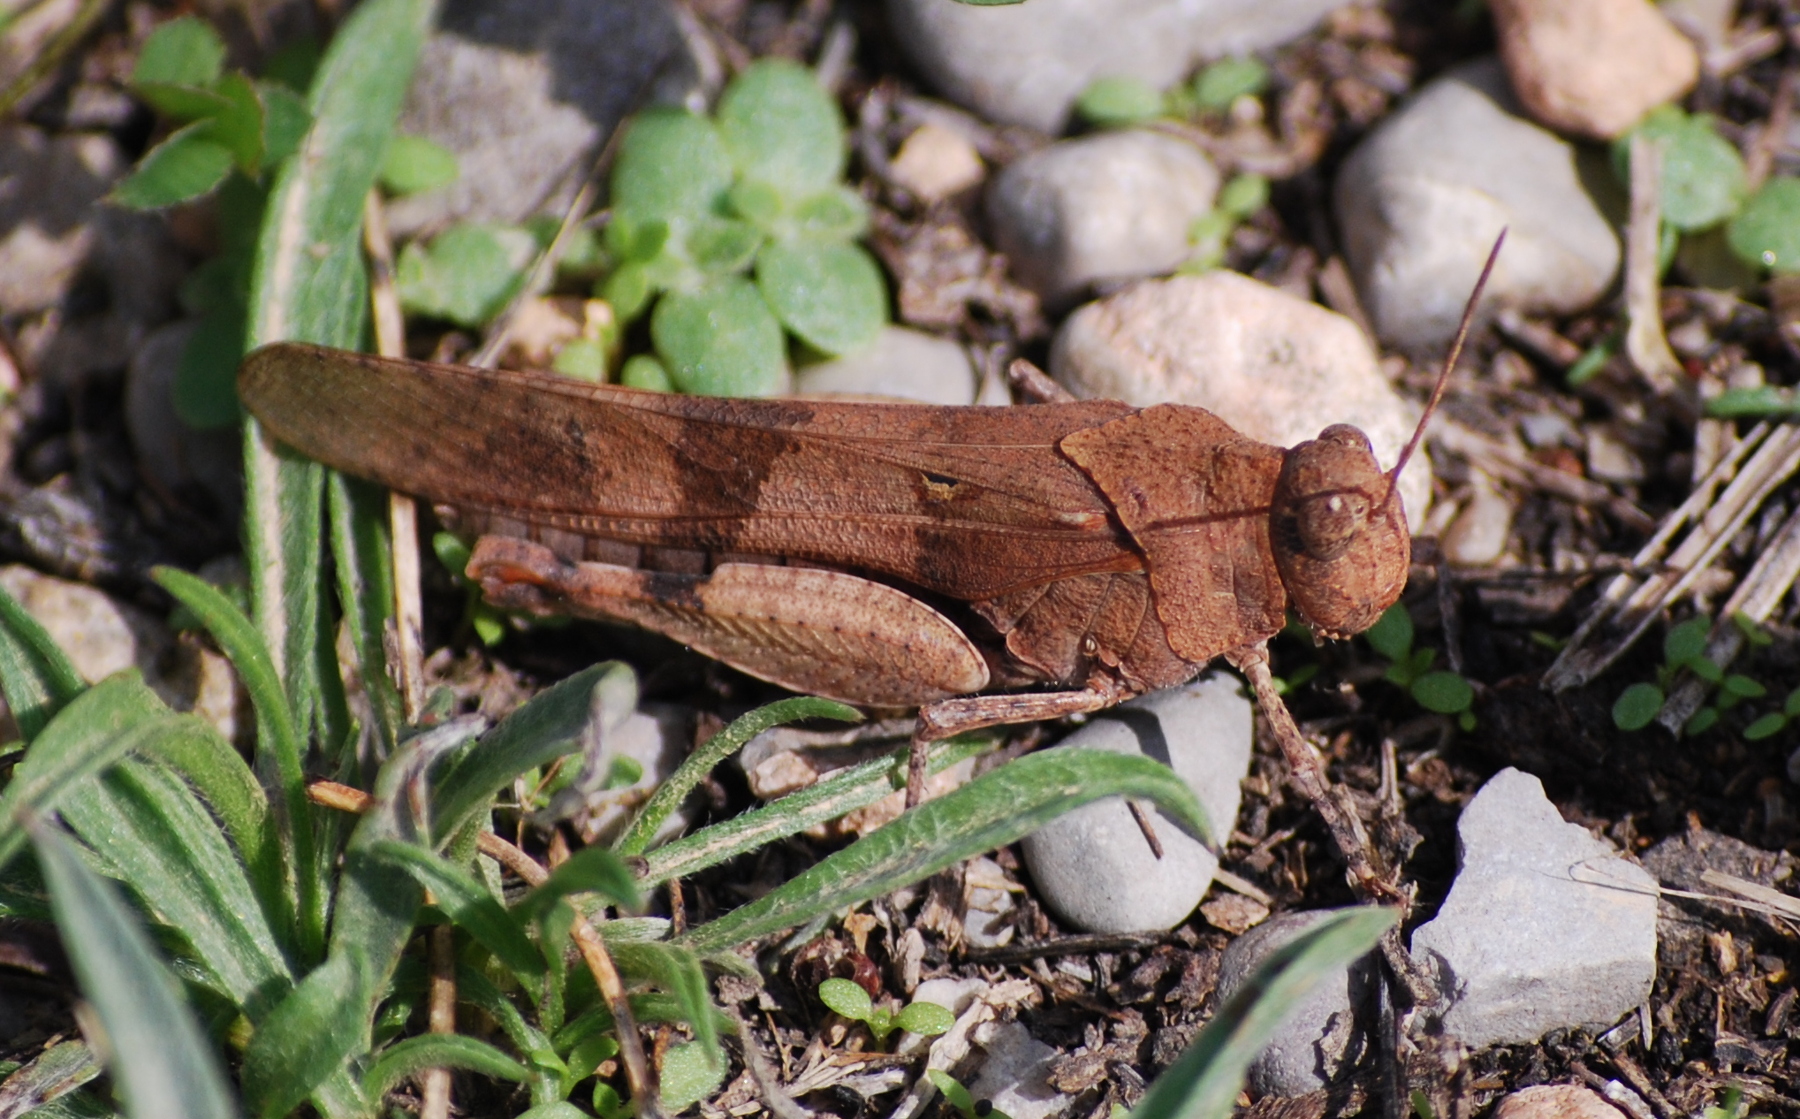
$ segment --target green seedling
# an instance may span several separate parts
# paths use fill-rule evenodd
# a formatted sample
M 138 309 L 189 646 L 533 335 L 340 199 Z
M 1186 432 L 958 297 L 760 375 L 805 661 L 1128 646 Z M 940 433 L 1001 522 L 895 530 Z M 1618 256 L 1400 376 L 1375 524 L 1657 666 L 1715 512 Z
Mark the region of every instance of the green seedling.
M 1749 1115 L 1750 1106 L 1741 1087 L 1735 1085 L 1723 1090 L 1718 1103 L 1707 1107 L 1701 1113 L 1701 1119 L 1769 1119 L 1768 1114 Z
M 926 1074 L 930 1081 L 945 1098 L 946 1102 L 964 1119 L 1010 1119 L 1006 1114 L 994 1108 L 989 1100 L 975 1100 L 968 1089 L 948 1073 L 937 1069 L 928 1069 Z
M 1075 103 L 1076 114 L 1091 125 L 1102 128 L 1132 127 L 1161 118 L 1183 120 L 1224 113 L 1242 97 L 1259 97 L 1268 87 L 1270 73 L 1264 64 L 1251 56 L 1222 59 L 1201 69 L 1191 82 L 1161 91 L 1138 78 L 1113 76 L 1097 78 L 1085 88 Z
M 1232 235 L 1238 227 L 1268 204 L 1270 191 L 1268 179 L 1258 174 L 1240 174 L 1228 182 L 1221 191 L 1212 210 L 1194 221 L 1189 227 L 1189 239 L 1194 248 L 1190 256 L 1178 270 L 1185 273 L 1203 272 L 1221 266 Z
M 879 1047 L 885 1048 L 889 1036 L 899 1029 L 926 1037 L 944 1034 L 955 1024 L 955 1015 L 946 1008 L 929 1002 L 913 1002 L 895 1014 L 884 1007 L 875 1007 L 867 991 L 858 983 L 845 979 L 828 979 L 821 984 L 818 993 L 821 1000 L 828 1008 L 845 1018 L 863 1022 Z
M 1686 671 L 1716 689 L 1711 703 L 1696 712 L 1683 727 L 1683 734 L 1698 735 L 1715 727 L 1723 713 L 1744 701 L 1766 697 L 1767 687 L 1747 675 L 1727 672 L 1705 654 L 1712 623 L 1704 617 L 1695 617 L 1670 628 L 1665 637 L 1663 663 L 1654 682 L 1638 682 L 1626 688 L 1615 702 L 1612 713 L 1615 726 L 1628 731 L 1643 729 L 1659 716 L 1667 699 L 1666 692 L 1680 672 Z M 1740 613 L 1732 617 L 1752 646 L 1769 644 L 1769 638 L 1755 622 Z M 1783 721 L 1764 726 L 1769 716 L 1752 725 L 1762 727 L 1757 737 L 1765 737 L 1785 727 L 1786 715 L 1776 714 Z
M 1436 713 L 1456 716 L 1459 727 L 1467 733 L 1477 725 L 1472 710 L 1474 689 L 1464 677 L 1455 672 L 1433 669 L 1437 653 L 1433 648 L 1413 648 L 1414 630 L 1412 621 L 1403 604 L 1395 603 L 1364 635 L 1373 649 L 1391 662 L 1385 674 L 1387 680 L 1403 688 L 1423 707 Z

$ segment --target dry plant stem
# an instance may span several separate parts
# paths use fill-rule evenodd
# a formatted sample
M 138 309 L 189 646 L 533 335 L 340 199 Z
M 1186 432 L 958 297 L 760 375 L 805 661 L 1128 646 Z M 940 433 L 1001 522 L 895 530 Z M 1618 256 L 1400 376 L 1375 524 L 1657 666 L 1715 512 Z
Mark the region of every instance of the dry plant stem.
M 728 1006 L 725 1011 L 737 1027 L 737 1034 L 746 1067 L 757 1087 L 759 1095 L 767 1109 L 779 1119 L 811 1119 L 815 1114 L 797 1103 L 782 1089 L 779 1076 L 769 1063 L 749 1025 L 742 1017 L 735 1006 Z
M 570 932 L 614 1017 L 621 1057 L 638 1114 L 643 1119 L 660 1119 L 661 1112 L 655 1091 L 655 1082 L 631 1012 L 622 980 L 600 934 L 578 910 Z M 519 848 L 490 832 L 478 835 L 478 849 L 515 873 L 530 886 L 538 886 L 548 879 L 549 871 Z M 359 814 L 370 807 L 373 799 L 359 790 L 331 781 L 317 781 L 308 786 L 308 797 L 316 804 Z
M 1075 401 L 1076 397 L 1064 387 L 1052 379 L 1041 369 L 1027 359 L 1017 357 L 1008 365 L 1007 377 L 1019 394 L 1033 403 L 1061 403 Z
M 594 176 L 599 173 L 597 164 L 595 171 L 582 186 L 570 203 L 553 240 L 538 256 L 526 282 L 492 323 L 483 344 L 468 360 L 469 365 L 482 368 L 494 368 L 510 339 L 512 327 L 523 304 L 548 288 L 554 276 L 555 268 L 575 228 L 594 201 L 597 193 Z M 606 159 L 613 145 L 610 139 L 600 158 Z
M 455 1032 L 455 1011 L 456 999 L 454 931 L 450 925 L 441 925 L 431 931 L 428 950 L 430 970 L 428 1028 L 432 1034 L 451 1034 Z M 421 1119 L 449 1119 L 451 1105 L 451 1069 L 444 1067 L 435 1067 L 420 1073 Z
M 1625 349 L 1634 366 L 1660 396 L 1675 391 L 1682 368 L 1665 340 L 1660 303 L 1660 193 L 1663 152 L 1661 143 L 1634 132 L 1630 142 L 1630 216 L 1627 231 L 1625 289 L 1626 314 L 1628 322 Z
M 1599 507 L 1629 528 L 1647 533 L 1657 526 L 1655 520 L 1632 503 L 1616 495 L 1604 485 L 1545 466 L 1532 460 L 1522 451 L 1467 428 L 1449 419 L 1442 419 L 1434 430 L 1433 438 L 1441 447 L 1466 458 L 1496 480 L 1553 494 L 1580 504 Z
M 395 601 L 396 675 L 406 721 L 415 723 L 423 704 L 422 606 L 416 508 L 412 498 L 390 490 L 389 509 Z M 405 357 L 404 320 L 394 281 L 394 257 L 379 193 L 372 189 L 365 199 L 364 246 L 371 266 L 371 305 L 378 353 L 390 357 Z
M 1136 824 L 1146 841 L 1155 859 L 1163 860 L 1165 852 L 1146 810 L 1142 805 L 1135 801 L 1127 799 L 1127 806 Z

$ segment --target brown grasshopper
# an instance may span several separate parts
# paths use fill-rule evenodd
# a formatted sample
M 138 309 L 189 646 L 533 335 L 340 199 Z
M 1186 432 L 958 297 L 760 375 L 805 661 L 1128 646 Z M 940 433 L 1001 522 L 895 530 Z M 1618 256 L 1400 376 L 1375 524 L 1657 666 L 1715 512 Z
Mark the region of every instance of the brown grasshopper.
M 238 374 L 241 399 L 277 440 L 327 465 L 433 502 L 449 528 L 478 538 L 466 573 L 502 608 L 630 622 L 661 633 L 768 682 L 861 705 L 919 708 L 908 782 L 908 805 L 921 795 L 926 743 L 970 729 L 1092 711 L 1190 679 L 1222 653 L 1240 661 L 1282 628 L 1291 605 L 1318 636 L 1345 637 L 1365 630 L 1399 597 L 1409 574 L 1411 536 L 1393 483 L 1422 435 L 1430 407 L 1394 470 L 1383 473 L 1361 431 L 1338 424 L 1288 451 L 1249 439 L 1203 408 L 1167 404 L 1140 409 L 1112 401 L 1070 401 L 1014 408 L 699 398 L 596 385 L 545 373 L 479 370 L 278 342 L 249 355 Z

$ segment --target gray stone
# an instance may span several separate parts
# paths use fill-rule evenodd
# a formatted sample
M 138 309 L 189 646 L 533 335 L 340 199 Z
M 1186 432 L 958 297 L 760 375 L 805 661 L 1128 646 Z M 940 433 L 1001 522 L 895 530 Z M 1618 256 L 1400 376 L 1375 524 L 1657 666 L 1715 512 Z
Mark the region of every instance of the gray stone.
M 1187 917 L 1204 895 L 1217 869 L 1217 858 L 1197 839 L 1156 810 L 1147 812 L 1165 853 L 1157 860 L 1122 797 L 1110 797 L 1061 816 L 1023 840 L 1022 851 L 1041 899 L 1067 923 L 1092 933 L 1169 929 Z M 1248 769 L 1252 729 L 1251 706 L 1235 676 L 1214 672 L 1190 684 L 1152 694 L 1098 715 L 1054 749 L 1080 748 L 1139 754 L 1167 763 L 1195 792 L 1217 837 L 1228 835 L 1236 819 L 1240 796 L 1239 782 Z
M 241 514 L 243 490 L 241 471 L 242 439 L 236 427 L 206 431 L 197 430 L 182 422 L 175 410 L 172 393 L 183 352 L 197 325 L 193 321 L 165 325 L 149 335 L 133 355 L 126 376 L 126 427 L 139 463 L 165 492 L 178 495 L 197 487 L 203 490 L 226 523 L 234 523 Z
M 1048 1078 L 1058 1051 L 1033 1037 L 1028 1028 L 1020 1022 L 984 1022 L 973 1033 L 973 1039 L 985 1050 L 986 1060 L 969 1090 L 975 1100 L 988 1100 L 994 1109 L 1013 1119 L 1052 1119 L 1067 1110 L 1074 1099 L 1051 1086 Z
M 1487 59 L 1457 68 L 1426 86 L 1359 144 L 1342 165 L 1334 189 L 1335 211 L 1359 294 L 1380 338 L 1409 352 L 1437 351 L 1449 343 L 1479 271 L 1502 227 L 1510 230 L 1483 302 L 1484 311 L 1500 306 L 1562 314 L 1585 308 L 1607 291 L 1621 259 L 1618 238 L 1583 185 L 1574 146 L 1518 115 L 1497 60 Z
M 967 405 L 973 401 L 976 389 L 976 373 L 965 349 L 953 340 L 901 327 L 885 327 L 874 343 L 862 350 L 798 369 L 794 377 L 796 395 L 831 394 L 886 397 L 936 404 Z
M 1536 777 L 1508 767 L 1489 780 L 1465 808 L 1458 824 L 1460 870 L 1437 916 L 1414 933 L 1411 946 L 1416 959 L 1435 961 L 1448 1004 L 1441 1021 L 1445 1031 L 1475 1050 L 1497 1043 L 1531 1043 L 1552 1029 L 1609 1025 L 1648 998 L 1655 975 L 1657 902 L 1652 875 L 1579 826 L 1564 822 Z
M 514 223 L 539 213 L 560 213 L 572 198 L 610 132 L 641 102 L 674 99 L 694 84 L 695 66 L 667 0 L 450 0 L 424 49 L 398 125 L 400 132 L 428 137 L 458 155 L 460 178 L 446 187 L 396 200 L 389 207 L 389 224 L 398 236 L 456 221 Z
M 1021 284 L 1036 291 L 1049 309 L 1060 309 L 1094 282 L 1129 280 L 1169 272 L 1190 255 L 1189 227 L 1211 209 L 1221 179 L 1207 155 L 1178 138 L 1148 131 L 1132 130 L 1103 133 L 1055 144 L 1014 161 L 991 182 L 986 199 L 986 209 L 998 249 L 1008 257 L 1011 273 Z
M 887 0 L 888 19 L 902 47 L 938 92 L 991 120 L 1056 133 L 1063 129 L 1077 95 L 1096 77 L 1130 76 L 1162 89 L 1181 79 L 1199 59 L 1246 53 L 1278 45 L 1304 32 L 1344 0 L 1034 0 L 1028 5 L 974 7 L 949 0 Z
M 1375 972 L 1370 958 L 1366 956 L 1317 986 L 1292 1012 L 1248 1070 L 1247 1083 L 1255 1095 L 1300 1096 L 1327 1086 L 1345 1066 L 1355 1063 L 1366 1040 Z M 1227 947 L 1220 960 L 1218 996 L 1222 1002 L 1240 989 L 1264 959 L 1340 909 L 1285 913 L 1239 936 Z
M 1444 534 L 1441 542 L 1445 556 L 1453 565 L 1480 566 L 1494 563 L 1505 551 L 1513 521 L 1513 507 L 1511 501 L 1497 489 L 1485 475 L 1477 471 L 1472 478 L 1469 499 Z
M 1173 401 L 1207 408 L 1248 437 L 1285 447 L 1314 438 L 1331 423 L 1350 423 L 1368 435 L 1380 463 L 1390 467 L 1413 432 L 1418 412 L 1388 384 L 1369 339 L 1346 317 L 1236 273 L 1218 271 L 1140 283 L 1076 311 L 1058 332 L 1051 353 L 1051 373 L 1079 397 L 1120 399 L 1140 407 Z M 1411 524 L 1419 526 L 1430 497 L 1430 462 L 1421 448 L 1401 476 L 1400 492 Z
M 577 787 L 566 788 L 550 806 L 551 817 L 576 816 L 583 839 L 589 843 L 613 843 L 624 831 L 649 793 L 678 768 L 693 746 L 693 715 L 689 709 L 659 704 L 646 704 L 606 731 L 592 769 L 600 782 L 616 760 L 629 759 L 642 769 L 636 782 L 583 794 Z M 692 812 L 684 805 L 670 815 L 651 840 L 659 843 L 681 833 L 692 821 Z

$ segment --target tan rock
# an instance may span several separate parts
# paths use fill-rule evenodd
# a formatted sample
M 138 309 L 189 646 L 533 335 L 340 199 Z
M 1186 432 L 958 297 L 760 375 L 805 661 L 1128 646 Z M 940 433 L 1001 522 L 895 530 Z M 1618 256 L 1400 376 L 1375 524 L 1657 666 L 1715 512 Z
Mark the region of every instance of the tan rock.
M 954 130 L 928 121 L 915 130 L 901 145 L 891 164 L 890 171 L 894 181 L 929 205 L 981 183 L 986 173 L 985 166 L 973 143 Z
M 1517 97 L 1533 117 L 1552 128 L 1592 138 L 1613 139 L 1624 133 L 1651 108 L 1684 95 L 1698 81 L 1699 61 L 1697 47 L 1647 0 L 1492 0 L 1501 56 Z
M 1494 1111 L 1494 1119 L 1622 1119 L 1622 1112 L 1596 1093 L 1584 1086 L 1563 1084 L 1559 1085 L 1539 1085 L 1524 1089 L 1505 1097 Z

